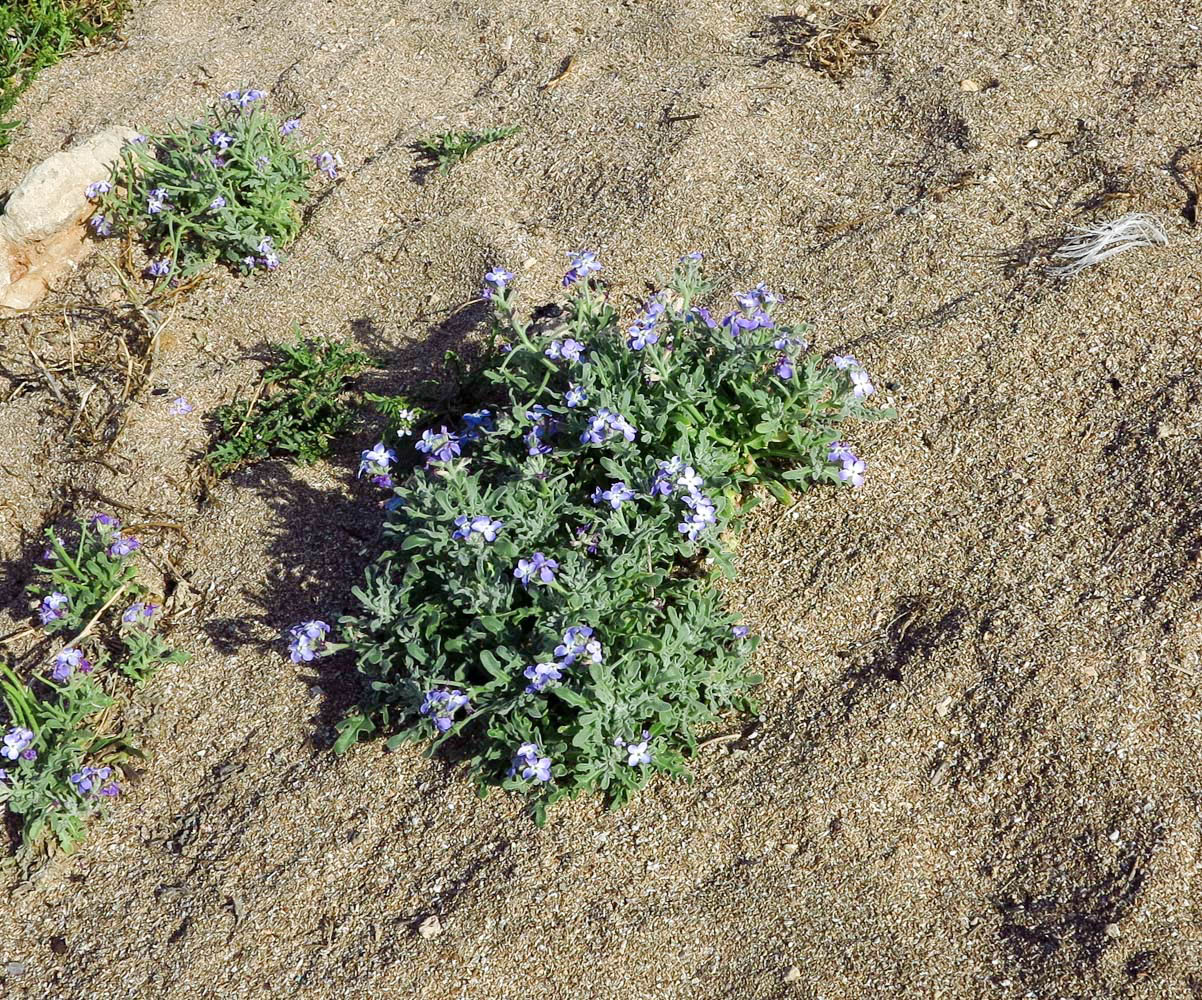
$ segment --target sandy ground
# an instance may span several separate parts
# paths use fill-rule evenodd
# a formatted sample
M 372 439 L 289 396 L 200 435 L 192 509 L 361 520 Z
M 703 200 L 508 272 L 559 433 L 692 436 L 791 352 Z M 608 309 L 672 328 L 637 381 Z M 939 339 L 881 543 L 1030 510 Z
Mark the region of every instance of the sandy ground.
M 92 444 L 29 366 L 26 341 L 47 359 L 70 356 L 60 305 L 109 300 L 113 274 L 98 257 L 46 311 L 4 327 L 0 415 L 0 626 L 28 620 L 22 593 L 42 528 L 68 510 L 113 507 L 147 528 L 146 571 L 175 596 L 178 641 L 195 659 L 158 676 L 141 721 L 153 764 L 75 857 L 54 859 L 25 883 L 11 875 L 0 941 L 4 996 L 16 998 L 270 997 L 664 1000 L 679 998 L 1202 998 L 1202 575 L 1201 233 L 1191 225 L 1188 162 L 1199 146 L 1202 7 L 1184 0 L 899 2 L 878 32 L 882 48 L 840 85 L 802 64 L 774 60 L 771 4 L 656 0 L 329 2 L 322 0 L 148 0 L 129 18 L 123 41 L 45 72 L 17 111 L 32 123 L 0 161 L 0 191 L 46 154 L 108 123 L 159 125 L 239 83 L 265 87 L 347 160 L 345 178 L 318 202 L 286 268 L 263 281 L 216 275 L 170 313 L 150 379 L 122 404 L 123 357 L 58 375 L 66 393 L 96 385 L 86 420 L 123 428 L 114 445 Z M 237 475 L 198 505 L 188 475 L 206 441 L 202 416 L 254 376 L 265 342 L 302 328 L 349 338 L 389 361 L 374 383 L 401 389 L 471 333 L 473 313 L 447 318 L 494 261 L 514 267 L 530 306 L 551 297 L 568 249 L 599 248 L 624 306 L 686 249 L 705 250 L 725 293 L 762 279 L 785 293 L 822 348 L 854 349 L 901 416 L 851 433 L 871 468 L 863 491 L 816 490 L 790 509 L 764 504 L 745 537 L 730 599 L 761 633 L 762 725 L 749 739 L 702 755 L 693 785 L 657 785 L 619 815 L 571 802 L 537 831 L 507 797 L 479 801 L 448 765 L 370 744 L 337 761 L 326 750 L 330 724 L 354 691 L 344 662 L 299 669 L 282 655 L 281 629 L 344 605 L 380 518 L 374 496 L 352 478 L 358 438 L 309 470 L 272 461 Z M 1134 252 L 1066 282 L 1042 276 L 1040 241 L 1132 208 L 1155 214 L 1171 235 L 1168 248 Z M 445 175 L 417 180 L 408 143 L 439 128 L 503 123 L 525 130 Z M 107 343 L 102 320 L 74 310 L 77 343 Z M 427 941 L 414 928 L 434 913 L 444 932 Z M 187 418 L 167 412 L 177 394 L 197 405 Z

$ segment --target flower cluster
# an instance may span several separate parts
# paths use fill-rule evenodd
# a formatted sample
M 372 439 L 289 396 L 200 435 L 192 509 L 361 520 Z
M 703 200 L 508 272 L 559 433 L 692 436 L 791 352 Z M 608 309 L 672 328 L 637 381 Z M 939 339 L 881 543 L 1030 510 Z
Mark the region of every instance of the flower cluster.
M 451 729 L 455 721 L 454 716 L 462 707 L 470 714 L 472 710 L 469 697 L 458 689 L 448 690 L 437 688 L 427 692 L 418 713 L 429 718 L 438 732 L 445 733 Z
M 369 475 L 372 483 L 383 488 L 390 488 L 394 485 L 391 473 L 391 468 L 396 459 L 396 453 L 385 446 L 383 442 L 378 442 L 373 448 L 362 452 L 357 476 Z
M 852 391 L 856 398 L 863 399 L 873 394 L 875 390 L 867 372 L 861 363 L 852 355 L 833 355 L 832 364 L 838 369 L 847 373 L 852 385 Z
M 545 356 L 553 360 L 562 360 L 574 363 L 581 363 L 585 361 L 584 354 L 587 346 L 570 337 L 562 340 L 554 339 L 544 351 Z
M 640 742 L 626 741 L 619 737 L 614 740 L 614 746 L 622 751 L 626 757 L 626 765 L 632 768 L 652 763 L 653 754 L 650 748 L 651 740 L 650 731 L 643 729 Z
M 632 350 L 640 351 L 651 345 L 658 343 L 659 338 L 656 327 L 666 311 L 665 303 L 660 298 L 653 298 L 646 306 L 643 312 L 629 329 L 627 344 Z
M 151 621 L 158 609 L 157 605 L 140 601 L 132 604 L 123 612 L 121 620 L 124 625 L 144 625 Z
M 10 729 L 3 738 L 3 744 L 0 748 L 0 755 L 11 761 L 16 761 L 18 758 L 31 761 L 37 759 L 37 751 L 33 748 L 34 734 L 32 730 L 19 726 Z
M 51 674 L 53 680 L 60 683 L 67 681 L 77 671 L 81 673 L 89 673 L 92 669 L 92 665 L 78 648 L 66 647 L 58 653 L 55 657 Z
M 481 293 L 482 298 L 489 301 L 493 301 L 495 297 L 502 296 L 506 291 L 510 282 L 516 278 L 515 274 L 500 266 L 496 266 L 484 275 L 484 281 Z
M 44 597 L 39 605 L 38 612 L 41 623 L 45 625 L 64 617 L 69 603 L 69 598 L 65 594 L 55 591 Z
M 437 433 L 427 428 L 415 444 L 415 448 L 420 452 L 428 456 L 428 462 L 450 462 L 462 453 L 460 436 L 442 425 Z
M 854 488 L 858 488 L 862 486 L 865 480 L 866 463 L 856 455 L 845 442 L 836 442 L 830 446 L 827 458 L 830 462 L 839 464 L 838 477 L 840 481 L 849 485 Z
M 91 525 L 95 528 L 99 536 L 107 546 L 108 555 L 115 558 L 120 558 L 128 555 L 141 547 L 140 541 L 134 537 L 123 535 L 120 520 L 110 515 L 102 513 L 93 516 L 90 520 Z
M 552 779 L 551 769 L 552 762 L 535 743 L 528 742 L 521 745 L 513 756 L 509 773 L 511 777 L 520 773 L 521 780 L 538 784 L 549 783 Z
M 606 408 L 601 408 L 592 415 L 587 426 L 580 436 L 581 443 L 602 444 L 619 433 L 627 442 L 633 442 L 637 435 L 637 430 L 625 417 Z
M 526 412 L 526 419 L 532 422 L 532 426 L 526 434 L 524 439 L 527 447 L 527 454 L 531 457 L 548 454 L 552 451 L 552 447 L 547 440 L 556 433 L 559 425 L 558 421 L 547 407 L 541 404 L 537 404 Z
M 579 281 L 586 279 L 601 271 L 602 267 L 595 252 L 591 251 L 569 252 L 570 266 L 563 279 L 563 287 L 568 287 Z
M 503 528 L 503 523 L 499 520 L 495 520 L 487 516 L 480 516 L 470 517 L 462 515 L 453 519 L 456 529 L 452 536 L 457 540 L 468 540 L 474 537 L 478 537 L 489 543 L 495 541 L 498 533 Z
M 553 583 L 555 579 L 555 574 L 559 567 L 559 563 L 554 559 L 547 556 L 540 551 L 536 551 L 530 558 L 521 558 L 513 571 L 513 575 L 524 587 L 528 588 L 531 582 L 539 582 L 545 585 Z
M 760 329 L 774 329 L 776 324 L 770 313 L 773 308 L 783 300 L 762 283 L 747 292 L 736 293 L 735 298 L 739 309 L 728 314 L 720 323 L 732 336 L 737 337 L 744 333 Z
M 120 791 L 119 785 L 114 781 L 108 781 L 114 770 L 108 766 L 95 767 L 89 766 L 84 766 L 77 772 L 71 774 L 69 778 L 70 784 L 81 797 L 98 794 L 110 798 L 117 796 Z
M 616 481 L 609 488 L 604 490 L 597 486 L 591 498 L 594 505 L 607 504 L 615 511 L 619 509 L 624 502 L 634 499 L 636 494 L 624 481 Z
M 289 648 L 290 657 L 293 663 L 310 662 L 327 651 L 327 637 L 331 630 L 328 624 L 319 620 L 312 620 L 289 629 L 290 642 Z

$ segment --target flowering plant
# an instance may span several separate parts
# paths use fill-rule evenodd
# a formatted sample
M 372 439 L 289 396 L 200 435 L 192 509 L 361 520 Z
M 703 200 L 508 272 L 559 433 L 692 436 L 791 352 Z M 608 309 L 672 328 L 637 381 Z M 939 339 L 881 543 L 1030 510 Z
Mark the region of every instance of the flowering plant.
M 149 602 L 129 556 L 141 545 L 110 515 L 100 514 L 80 522 L 70 538 L 50 529 L 44 565 L 37 567 L 41 580 L 30 587 L 42 642 L 31 651 L 29 672 L 20 673 L 10 665 L 0 663 L 0 696 L 8 716 L 0 751 L 0 804 L 20 820 L 21 841 L 27 851 L 50 835 L 67 851 L 84 837 L 86 818 L 120 793 L 118 767 L 131 756 L 141 756 L 121 730 L 113 709 L 128 681 L 140 687 L 161 664 L 184 662 L 185 654 L 172 651 L 154 629 L 160 606 Z
M 494 336 L 508 342 L 484 370 L 493 387 L 488 408 L 471 413 L 453 429 L 441 420 L 415 442 L 422 464 L 392 489 L 383 547 L 355 592 L 361 610 L 341 618 L 341 641 L 324 651 L 350 646 L 369 685 L 360 709 L 340 724 L 338 751 L 379 730 L 391 733 L 390 746 L 412 739 L 462 740 L 481 791 L 494 784 L 529 795 L 537 821 L 558 798 L 595 788 L 616 806 L 658 773 L 682 777 L 700 731 L 729 709 L 750 710 L 747 661 L 757 641 L 724 610 L 705 568 L 734 573 L 727 541 L 762 483 L 784 498 L 816 481 L 859 486 L 865 467 L 837 437 L 844 420 L 880 415 L 864 405 L 872 389 L 859 363 L 826 360 L 807 346 L 804 328 L 777 323 L 778 297 L 762 286 L 737 296 L 738 309 L 716 321 L 698 301 L 709 289 L 692 254 L 629 327 L 623 328 L 596 275 L 602 266 L 593 253 L 578 253 L 564 280 L 573 290 L 559 325 L 537 328 L 516 315 L 509 271 L 490 270 L 484 293 L 494 306 Z M 848 460 L 858 463 L 854 481 L 842 473 Z
M 86 191 L 98 204 L 89 224 L 94 235 L 104 237 L 119 233 L 137 233 L 153 256 L 146 275 L 159 280 L 183 280 L 217 261 L 244 273 L 279 268 L 282 252 L 297 236 L 302 222 L 298 205 L 308 197 L 308 183 L 317 172 L 336 179 L 340 160 L 331 150 L 313 154 L 300 145 L 300 118 L 282 121 L 264 108 L 265 92 L 253 90 L 227 92 L 206 119 L 159 134 L 140 136 L 125 145 L 108 178 L 95 180 Z

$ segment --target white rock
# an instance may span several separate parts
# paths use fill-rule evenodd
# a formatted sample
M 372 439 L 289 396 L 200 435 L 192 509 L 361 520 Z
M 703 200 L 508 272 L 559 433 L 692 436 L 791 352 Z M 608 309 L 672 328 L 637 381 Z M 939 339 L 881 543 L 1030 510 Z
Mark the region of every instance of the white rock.
M 0 218 L 0 317 L 22 311 L 37 303 L 55 282 L 74 268 L 92 249 L 83 225 L 94 208 L 85 195 L 88 184 L 106 178 L 124 143 L 137 134 L 127 127 L 113 127 L 51 156 L 31 169 L 12 192 Z

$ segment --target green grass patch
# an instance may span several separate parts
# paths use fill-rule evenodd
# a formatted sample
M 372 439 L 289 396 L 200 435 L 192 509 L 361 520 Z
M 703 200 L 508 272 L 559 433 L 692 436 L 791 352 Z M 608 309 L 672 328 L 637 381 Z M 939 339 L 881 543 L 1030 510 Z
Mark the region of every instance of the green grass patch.
M 95 41 L 113 30 L 130 5 L 128 0 L 8 0 L 0 5 L 0 149 L 7 145 L 20 122 L 6 119 L 19 97 L 28 88 L 39 71 L 53 64 L 77 47 Z

